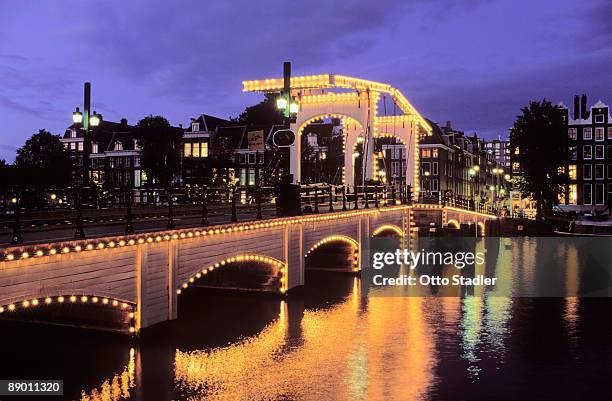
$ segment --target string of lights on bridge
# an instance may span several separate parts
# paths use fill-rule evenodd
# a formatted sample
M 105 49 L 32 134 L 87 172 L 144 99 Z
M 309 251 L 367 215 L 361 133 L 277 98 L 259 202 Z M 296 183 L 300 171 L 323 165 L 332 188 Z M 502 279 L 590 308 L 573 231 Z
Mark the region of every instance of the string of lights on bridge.
M 325 215 L 272 219 L 267 222 L 254 223 L 250 222 L 221 225 L 178 231 L 165 231 L 133 236 L 119 236 L 111 239 L 107 237 L 87 242 L 65 242 L 46 245 L 42 247 L 22 247 L 17 250 L 8 248 L 3 255 L 2 260 L 8 262 L 33 258 L 48 257 L 72 253 L 79 253 L 119 247 L 133 246 L 145 244 L 158 243 L 164 241 L 189 239 L 215 236 L 257 230 L 273 228 L 287 225 L 343 219 L 363 215 L 371 215 L 400 210 L 410 210 L 414 208 L 425 209 L 447 209 L 479 216 L 494 220 L 496 216 L 477 212 L 464 210 L 447 206 L 423 204 L 410 206 L 406 205 L 392 206 L 376 209 L 341 212 Z M 412 224 L 415 218 L 410 218 Z
M 308 257 L 310 254 L 323 245 L 327 244 L 331 242 L 340 241 L 347 242 L 353 246 L 353 262 L 352 271 L 356 272 L 360 271 L 359 262 L 359 247 L 357 241 L 347 236 L 341 235 L 332 235 L 334 236 L 327 237 L 321 240 L 316 243 L 305 253 L 304 258 Z

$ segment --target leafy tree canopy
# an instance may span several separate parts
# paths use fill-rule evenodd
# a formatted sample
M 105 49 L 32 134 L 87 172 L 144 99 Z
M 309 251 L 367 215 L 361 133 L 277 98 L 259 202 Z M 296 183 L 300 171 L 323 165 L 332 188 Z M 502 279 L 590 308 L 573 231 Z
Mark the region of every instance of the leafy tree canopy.
M 276 102 L 277 94 L 270 93 L 266 93 L 264 100 L 257 104 L 246 108 L 237 118 L 232 118 L 232 121 L 242 124 L 251 125 L 264 125 L 283 124 L 283 116 L 276 106 Z
M 175 176 L 179 174 L 181 166 L 181 161 L 180 144 L 182 136 L 182 130 L 171 126 L 169 122 L 163 117 L 159 116 L 148 116 L 139 121 L 137 125 L 137 131 L 138 143 L 141 148 L 141 167 L 146 173 L 149 180 L 154 180 L 156 184 L 166 187 L 170 186 Z
M 563 185 L 568 181 L 565 167 L 569 159 L 568 137 L 565 132 L 566 127 L 562 117 L 564 111 L 545 99 L 540 102 L 536 101 L 531 101 L 528 106 L 523 107 L 511 130 L 510 137 L 510 145 L 513 152 L 513 159 L 520 164 L 522 178 L 515 183 L 524 195 L 530 195 L 537 203 L 538 209 L 538 216 L 542 217 L 542 211 L 550 209 L 557 201 L 559 194 L 563 194 Z
M 69 182 L 73 166 L 73 162 L 68 152 L 61 143 L 59 135 L 54 135 L 42 129 L 25 142 L 24 147 L 18 148 L 15 163 L 16 173 L 18 177 L 18 182 L 23 186 L 44 187 L 65 185 Z

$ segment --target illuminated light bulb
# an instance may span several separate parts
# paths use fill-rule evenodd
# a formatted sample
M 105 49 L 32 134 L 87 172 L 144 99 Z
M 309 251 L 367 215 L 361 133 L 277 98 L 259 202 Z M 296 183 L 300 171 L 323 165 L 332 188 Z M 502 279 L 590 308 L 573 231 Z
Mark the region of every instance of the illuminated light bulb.
M 61 297 L 58 297 L 58 302 L 63 303 L 65 299 L 63 296 L 59 296 Z
M 196 236 L 200 236 L 201 234 L 201 232 L 200 231 L 196 231 L 195 234 Z
M 109 242 L 108 246 L 112 248 L 114 248 L 116 244 L 114 243 L 116 242 L 113 241 Z
M 160 236 L 156 236 L 155 239 L 156 242 L 160 242 L 162 239 L 162 237 Z
M 120 246 L 123 246 L 127 243 L 123 240 L 120 240 L 119 243 Z
M 37 306 L 39 303 L 38 299 L 33 299 L 31 302 L 31 303 L 33 306 Z
M 146 241 L 148 242 L 146 243 L 149 243 L 153 242 L 153 238 L 151 237 L 147 237 Z
M 38 257 L 43 256 L 44 252 L 42 250 L 38 250 L 37 249 L 36 254 Z
M 173 234 L 172 237 L 174 239 L 178 239 L 178 235 L 177 234 Z
M 187 283 L 183 283 L 182 287 L 185 288 L 189 287 L 188 286 L 188 284 Z
M 190 231 L 187 235 L 189 236 L 187 237 L 191 237 L 189 238 L 193 237 L 193 233 L 191 232 Z
M 26 300 L 22 302 L 22 306 L 25 308 L 29 307 L 30 303 L 30 302 Z
M 139 245 L 140 244 L 144 243 L 145 240 L 143 238 L 139 238 L 138 241 Z
M 98 297 L 93 297 L 92 300 L 93 303 L 97 303 L 98 301 Z
M 216 268 L 217 268 L 221 265 L 218 263 L 217 263 L 213 266 Z M 209 269 L 210 271 L 210 268 Z
M 62 250 L 63 253 L 68 253 L 70 250 L 70 248 L 68 247 L 64 247 Z
M 0 307 L 0 313 L 3 313 L 4 311 L 4 307 Z
M 126 309 L 128 306 L 128 304 L 126 303 L 122 303 L 122 306 L 121 304 L 122 309 Z
M 180 233 L 180 238 L 185 238 L 185 233 Z
M 119 304 L 120 303 L 116 300 L 113 300 L 112 303 L 113 306 L 118 306 Z
M 134 312 L 130 312 L 129 314 L 129 318 L 134 318 L 135 315 Z
M 14 304 L 9 304 L 8 306 L 8 310 L 10 311 L 14 311 L 16 307 L 15 306 Z
M 208 272 L 208 270 L 203 270 L 202 273 L 202 275 L 206 275 Z
M 193 282 L 195 281 L 193 277 L 189 279 L 190 284 L 191 283 L 195 283 Z
M 134 333 L 135 332 L 135 328 L 134 327 L 130 327 L 129 330 L 130 333 Z
M 105 246 L 105 244 L 101 242 L 102 243 L 99 243 L 97 247 L 100 249 L 103 249 Z
M 28 252 L 24 252 L 21 254 L 21 258 L 25 259 L 29 257 L 29 253 Z
M 49 254 L 51 255 L 55 255 L 57 253 L 56 249 L 52 248 L 49 250 Z
M 164 240 L 168 241 L 168 239 L 169 241 L 171 237 L 169 235 L 165 235 L 164 238 Z
M 48 297 L 46 298 L 45 299 L 45 303 L 47 304 L 51 304 L 52 302 L 52 298 Z
M 76 302 L 76 296 L 71 296 L 70 298 L 70 302 Z
M 103 298 L 103 304 L 108 304 L 109 301 L 108 298 Z
M 180 295 L 182 291 L 179 289 L 176 291 L 177 295 Z
M 218 229 L 216 229 L 215 232 L 215 234 L 220 234 L 220 230 Z
M 86 296 L 82 296 L 81 298 L 81 302 L 85 303 L 86 302 L 88 301 L 88 297 Z

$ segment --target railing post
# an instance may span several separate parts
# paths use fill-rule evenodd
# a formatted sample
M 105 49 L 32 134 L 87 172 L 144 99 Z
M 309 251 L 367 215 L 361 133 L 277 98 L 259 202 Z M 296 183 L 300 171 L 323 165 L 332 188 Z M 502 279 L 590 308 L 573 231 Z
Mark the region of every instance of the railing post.
M 396 203 L 396 194 L 395 185 L 392 185 L 391 189 L 391 193 L 392 205 L 395 205 Z
M 375 208 L 379 208 L 379 185 L 380 184 L 376 183 L 374 189 L 375 189 L 374 196 L 374 204 Z
M 347 210 L 346 201 L 346 187 L 344 184 L 342 187 L 342 201 L 343 205 L 342 207 L 342 211 L 346 211 Z
M 329 212 L 334 212 L 333 203 L 333 189 L 332 185 L 329 185 Z
M 78 239 L 85 238 L 85 235 L 83 227 L 82 208 L 82 202 L 80 191 L 77 189 L 75 189 L 75 196 L 76 218 L 76 225 L 74 237 Z
M 357 185 L 355 185 L 354 188 L 354 210 L 358 210 L 358 192 Z
M 209 225 L 208 217 L 207 202 L 207 187 L 204 185 L 202 188 L 202 211 L 201 226 L 205 226 Z
M 167 193 L 168 201 L 168 217 L 167 228 L 169 229 L 173 229 L 175 228 L 175 224 L 173 216 L 173 195 L 171 189 L 171 187 L 168 187 Z
M 368 184 L 365 184 L 364 190 L 365 206 L 363 206 L 367 209 L 369 208 L 368 191 L 369 187 Z
M 128 234 L 133 234 L 134 232 L 133 222 L 132 209 L 132 193 L 131 189 L 126 189 L 125 193 L 126 209 L 127 213 L 126 218 L 126 222 L 125 233 Z
M 318 187 L 315 187 L 314 204 L 314 213 L 319 213 L 318 202 Z
M 14 211 L 14 220 L 12 237 L 11 242 L 12 245 L 18 245 L 23 243 L 22 232 L 21 234 L 20 215 L 19 199 L 16 195 L 12 200 Z
M 256 192 L 257 212 L 256 219 L 258 220 L 262 219 L 261 199 L 261 189 L 258 185 Z
M 308 211 L 312 211 L 312 207 L 310 199 L 310 188 L 308 185 L 306 188 L 306 208 Z
M 230 221 L 232 222 L 236 222 L 238 221 L 237 217 L 236 204 L 236 186 L 233 186 L 233 188 L 231 192 L 232 193 L 231 206 L 231 217 Z

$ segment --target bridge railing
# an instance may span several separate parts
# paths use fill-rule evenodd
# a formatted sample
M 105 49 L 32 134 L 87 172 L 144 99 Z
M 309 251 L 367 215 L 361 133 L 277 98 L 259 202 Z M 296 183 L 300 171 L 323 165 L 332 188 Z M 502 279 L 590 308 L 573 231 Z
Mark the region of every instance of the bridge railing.
M 471 199 L 452 193 L 445 193 L 438 191 L 434 192 L 422 191 L 419 196 L 419 203 L 426 204 L 438 204 L 438 205 L 455 207 L 467 210 L 496 215 L 499 213 L 499 209 L 494 203 L 478 201 Z

